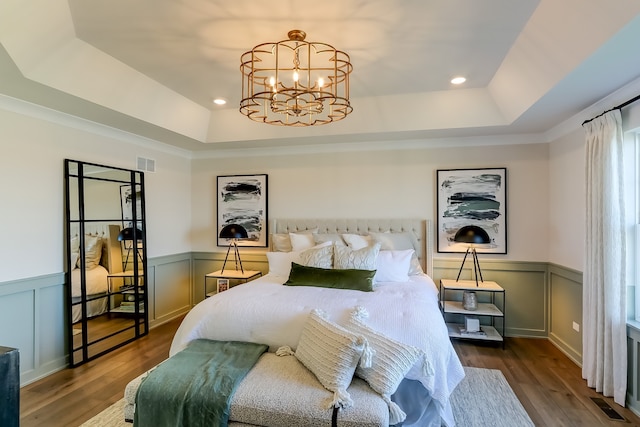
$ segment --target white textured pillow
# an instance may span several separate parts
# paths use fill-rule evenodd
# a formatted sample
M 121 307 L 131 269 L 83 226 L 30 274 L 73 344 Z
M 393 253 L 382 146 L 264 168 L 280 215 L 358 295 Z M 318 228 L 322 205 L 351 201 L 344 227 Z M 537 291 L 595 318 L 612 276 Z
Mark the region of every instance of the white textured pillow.
M 342 234 L 343 239 L 351 249 L 357 250 L 369 246 L 373 243 L 371 236 L 364 235 L 350 234 Z
M 383 232 L 385 233 L 372 232 L 370 234 L 374 241 L 381 243 L 381 250 L 407 250 L 411 249 L 415 250 L 413 243 L 415 236 L 408 232 Z M 414 252 L 412 257 L 409 275 L 423 274 L 423 271 L 420 262 Z
M 74 252 L 79 253 L 79 238 L 76 234 L 76 236 L 73 236 L 70 240 L 70 248 L 71 252 Z
M 289 233 L 290 241 L 291 241 L 292 251 L 299 251 L 312 248 L 315 244 L 312 232 L 305 232 L 303 233 Z
M 300 262 L 299 258 L 300 254 L 299 252 L 266 252 L 269 268 L 269 273 L 280 276 L 287 277 L 289 276 L 292 262 Z
M 339 234 L 313 234 L 313 236 L 315 244 L 318 244 L 327 242 L 331 242 L 336 245 L 339 246 L 344 246 L 345 244 L 342 238 Z
M 325 242 L 299 253 L 299 261 L 303 266 L 331 269 L 333 265 L 333 259 L 334 251 L 332 242 Z
M 395 403 L 390 400 L 390 396 L 394 393 L 402 380 L 412 367 L 422 358 L 423 370 L 426 366 L 425 353 L 419 348 L 399 342 L 374 330 L 364 323 L 364 319 L 368 317 L 368 313 L 364 307 L 357 306 L 344 327 L 356 334 L 364 336 L 368 342 L 373 353 L 371 366 L 367 367 L 357 366 L 356 375 L 366 381 L 372 389 L 381 395 L 390 408 L 390 425 L 394 425 L 405 420 L 406 415 Z
M 307 266 L 320 266 L 320 268 L 331 268 L 333 252 L 331 242 L 327 242 L 313 247 L 304 251 L 276 252 L 267 252 L 266 254 L 269 266 L 269 273 L 280 276 L 288 277 L 290 274 L 292 261 Z
M 85 235 L 85 266 L 87 270 L 93 269 L 99 265 L 102 253 L 103 239 L 97 236 Z
M 412 249 L 400 251 L 380 250 L 380 251 L 376 260 L 376 273 L 374 277 L 374 282 L 405 282 L 409 280 L 409 275 L 412 257 L 415 251 Z
M 79 252 L 72 252 L 71 255 L 70 263 L 71 267 L 72 270 L 78 268 Z
M 373 244 L 374 245 L 355 250 L 345 246 L 334 246 L 334 268 L 339 269 L 375 270 L 376 266 L 376 259 L 380 250 L 380 243 Z
M 322 385 L 327 389 L 334 392 L 334 396 L 327 408 L 336 407 L 351 407 L 353 403 L 347 389 L 351 382 L 356 368 L 359 363 L 364 352 L 368 353 L 369 363 L 371 355 L 369 347 L 366 339 L 328 320 L 326 313 L 321 310 L 315 309 L 310 313 L 304 326 L 295 353 L 288 347 L 282 347 L 277 350 L 276 354 L 280 356 L 293 355 L 316 376 Z
M 292 251 L 291 241 L 288 233 L 279 233 L 271 235 L 272 247 L 272 251 L 279 252 L 288 252 Z

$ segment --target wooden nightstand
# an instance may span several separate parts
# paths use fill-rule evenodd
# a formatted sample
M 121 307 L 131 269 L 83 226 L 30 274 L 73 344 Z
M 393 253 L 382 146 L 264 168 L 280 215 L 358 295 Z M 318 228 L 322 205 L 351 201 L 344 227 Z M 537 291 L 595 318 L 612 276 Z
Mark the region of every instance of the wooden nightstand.
M 262 272 L 260 271 L 244 270 L 244 272 L 237 270 L 226 270 L 223 272 L 219 270 L 205 275 L 204 294 L 206 298 L 216 294 L 218 291 L 207 292 L 208 284 L 207 279 L 225 279 L 237 281 L 241 283 L 245 283 L 249 281 L 262 276 Z
M 491 281 L 478 282 L 478 286 L 476 286 L 476 282 L 472 280 L 462 280 L 458 281 L 451 279 L 440 279 L 440 306 L 451 338 L 460 338 L 502 342 L 504 348 L 505 317 L 506 303 L 505 290 L 495 282 Z M 447 314 L 453 315 L 476 316 L 480 318 L 490 318 L 490 325 L 481 325 L 481 333 L 464 333 L 464 324 L 453 322 L 447 322 Z M 478 302 L 476 310 L 466 310 L 459 298 L 451 299 L 451 295 L 454 291 L 468 291 L 488 294 L 490 302 Z M 502 310 L 497 307 L 496 302 L 496 295 L 502 295 Z M 496 327 L 496 319 L 501 319 L 501 327 L 499 331 Z

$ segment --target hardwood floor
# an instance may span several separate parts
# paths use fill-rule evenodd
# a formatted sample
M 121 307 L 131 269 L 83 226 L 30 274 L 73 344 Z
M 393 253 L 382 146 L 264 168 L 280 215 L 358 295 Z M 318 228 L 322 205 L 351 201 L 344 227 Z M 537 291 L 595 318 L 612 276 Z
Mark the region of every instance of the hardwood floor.
M 151 329 L 148 335 L 116 350 L 74 369 L 65 369 L 22 388 L 20 397 L 21 413 L 20 427 L 38 426 L 55 427 L 67 427 L 78 426 L 123 397 L 124 389 L 129 381 L 167 358 L 171 341 L 182 319 L 180 318 Z
M 603 397 L 587 387 L 581 376 L 581 369 L 549 342 L 543 339 L 507 338 L 505 350 L 496 345 L 455 340 L 454 345 L 463 365 L 501 370 L 532 419 L 537 426 L 640 426 L 640 419 L 630 411 L 613 403 L 612 399 L 604 398 L 619 414 L 625 417 L 625 421 L 610 421 L 589 397 Z M 52 427 L 62 426 L 67 427 L 79 425 L 121 398 L 126 385 L 129 381 L 166 358 L 172 338 L 181 320 L 177 319 L 151 330 L 148 336 L 75 369 L 66 369 L 22 388 L 21 393 L 21 427 L 41 426 Z
M 603 398 L 616 412 L 624 417 L 624 421 L 610 420 L 590 398 L 603 396 L 588 387 L 582 377 L 580 368 L 546 339 L 507 338 L 505 350 L 500 347 L 486 343 L 472 343 L 468 341 L 454 341 L 454 346 L 464 366 L 468 366 L 500 370 L 504 375 L 536 426 L 562 427 L 567 426 L 595 427 L 600 426 L 640 426 L 640 419 L 633 412 L 614 403 L 612 398 Z

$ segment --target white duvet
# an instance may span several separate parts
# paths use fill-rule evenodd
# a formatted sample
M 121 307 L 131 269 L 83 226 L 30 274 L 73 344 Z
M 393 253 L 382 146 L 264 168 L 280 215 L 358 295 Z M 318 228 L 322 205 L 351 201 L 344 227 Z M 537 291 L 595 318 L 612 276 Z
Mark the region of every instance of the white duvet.
M 101 264 L 91 269 L 86 270 L 86 294 L 89 295 L 107 292 L 108 284 L 107 277 L 109 273 Z M 81 297 L 81 269 L 76 268 L 71 271 L 72 295 L 74 297 Z
M 244 341 L 267 344 L 272 352 L 284 345 L 296 348 L 304 324 L 310 311 L 315 308 L 320 308 L 329 314 L 330 319 L 339 324 L 345 323 L 353 308 L 359 305 L 365 307 L 369 313 L 367 324 L 376 330 L 399 341 L 421 348 L 425 351 L 430 365 L 426 375 L 418 362 L 409 372 L 406 377 L 420 382 L 436 402 L 443 421 L 448 425 L 455 425 L 448 398 L 450 394 L 464 376 L 464 371 L 452 345 L 438 305 L 437 289 L 431 278 L 425 275 L 410 276 L 409 282 L 395 283 L 378 283 L 373 292 L 298 286 L 294 287 L 281 285 L 287 278 L 270 274 L 246 284 L 239 285 L 205 300 L 194 307 L 185 318 L 174 336 L 170 351 L 171 356 L 184 349 L 189 342 L 199 338 Z

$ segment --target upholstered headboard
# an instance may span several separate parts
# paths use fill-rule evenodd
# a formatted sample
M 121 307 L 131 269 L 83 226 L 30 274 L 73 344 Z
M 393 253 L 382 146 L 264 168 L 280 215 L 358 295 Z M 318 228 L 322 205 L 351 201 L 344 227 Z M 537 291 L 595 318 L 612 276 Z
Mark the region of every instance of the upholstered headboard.
M 103 239 L 103 245 L 100 263 L 103 266 L 111 273 L 122 272 L 122 250 L 121 245 L 117 238 L 120 231 L 120 226 L 113 224 L 95 223 L 87 222 L 85 225 L 85 232 L 87 235 L 98 236 Z M 79 235 L 78 224 L 73 223 L 70 232 L 71 237 Z
M 270 229 L 271 233 L 290 233 L 316 229 L 319 234 L 347 233 L 365 235 L 371 232 L 409 232 L 413 238 L 411 239 L 417 256 L 425 273 L 432 277 L 433 269 L 432 261 L 433 255 L 433 242 L 431 221 L 422 219 L 274 219 Z

